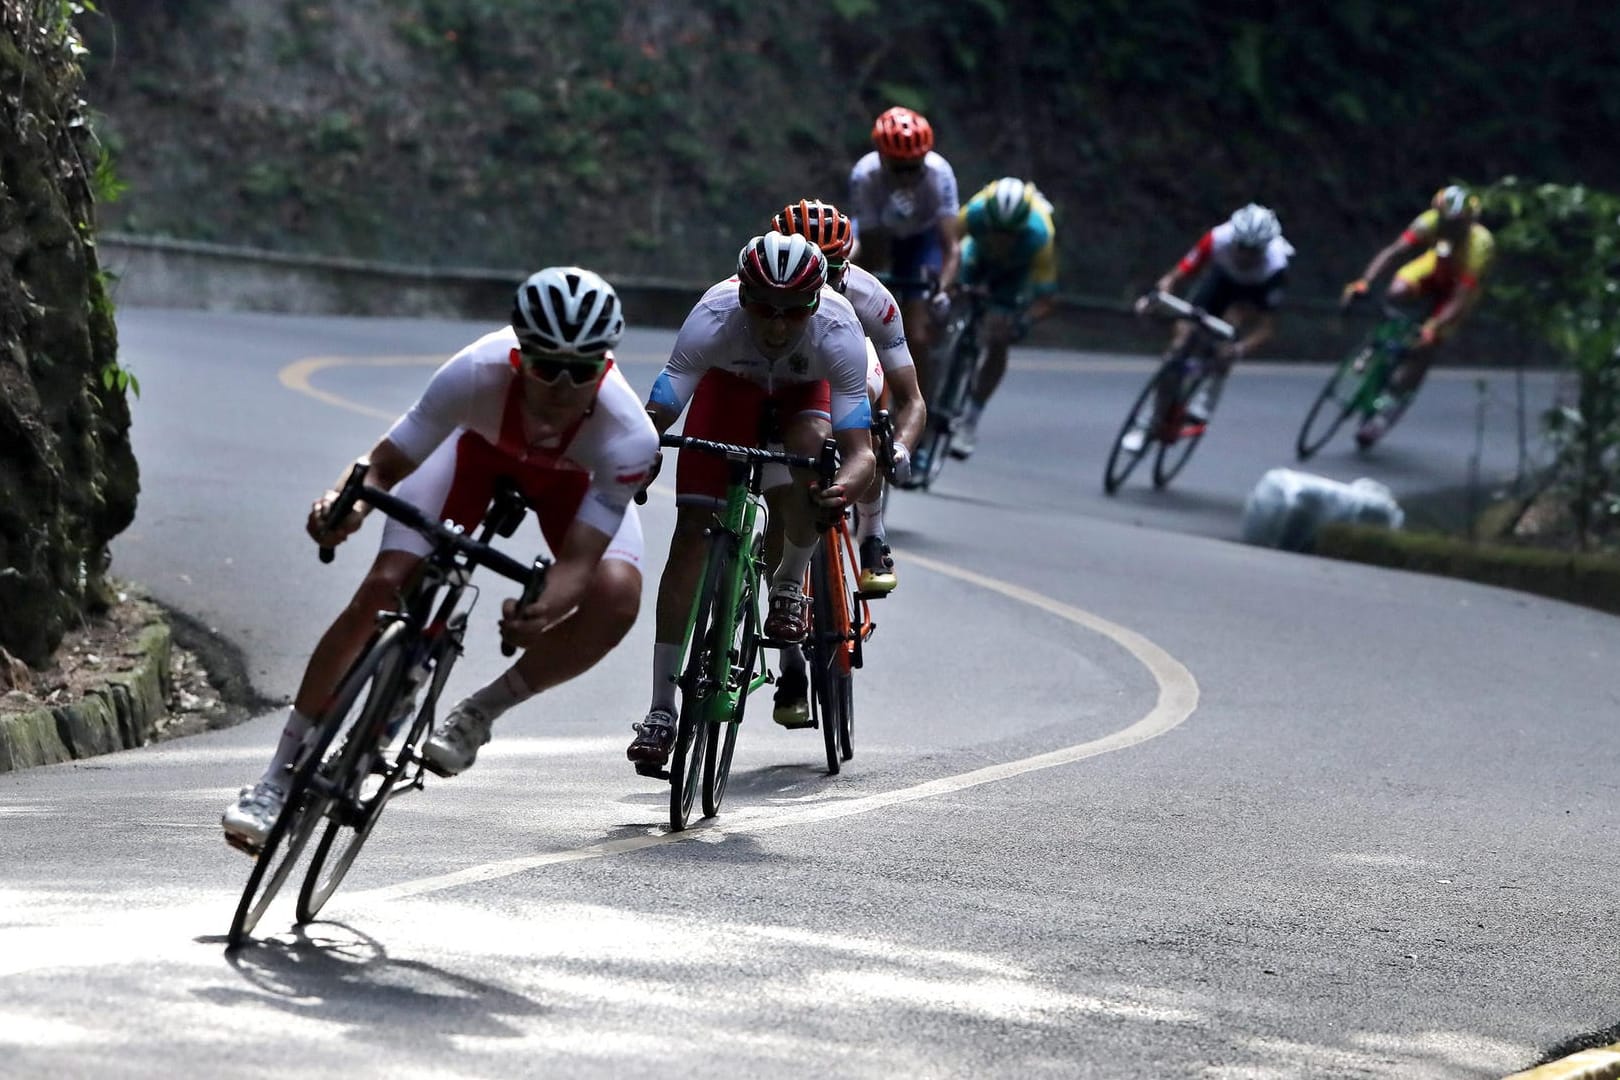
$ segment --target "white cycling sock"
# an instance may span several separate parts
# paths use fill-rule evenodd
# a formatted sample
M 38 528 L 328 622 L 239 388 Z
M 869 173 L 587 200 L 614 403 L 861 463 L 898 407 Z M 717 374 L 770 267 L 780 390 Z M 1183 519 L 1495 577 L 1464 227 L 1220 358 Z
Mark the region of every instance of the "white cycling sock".
M 677 670 L 680 660 L 681 646 L 676 644 L 655 643 L 653 650 L 653 692 L 650 710 L 664 710 L 673 714 L 676 710 L 676 686 Z
M 529 688 L 515 665 L 487 685 L 466 698 L 463 703 L 473 706 L 492 721 L 513 707 L 534 696 L 535 692 Z
M 883 514 L 883 504 L 881 496 L 869 503 L 865 502 L 857 503 L 858 516 L 855 541 L 858 545 L 871 536 L 885 537 Z
M 818 541 L 813 541 L 810 545 L 801 547 L 785 536 L 781 560 L 772 579 L 772 586 L 788 583 L 801 584 Z
M 290 708 L 284 727 L 269 766 L 261 778 L 261 782 L 272 782 L 285 789 L 288 783 L 287 770 L 294 765 L 305 738 L 313 724 L 313 719 L 303 715 L 295 708 Z
M 975 426 L 980 418 L 984 404 L 975 398 L 970 398 L 965 409 L 965 416 L 968 423 Z

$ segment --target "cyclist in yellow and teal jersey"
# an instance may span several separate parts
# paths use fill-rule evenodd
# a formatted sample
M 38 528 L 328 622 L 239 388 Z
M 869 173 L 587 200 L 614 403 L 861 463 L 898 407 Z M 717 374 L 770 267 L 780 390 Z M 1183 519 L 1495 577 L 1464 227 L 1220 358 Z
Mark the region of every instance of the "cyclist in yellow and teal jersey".
M 1024 339 L 1033 323 L 1052 313 L 1057 285 L 1057 263 L 1052 206 L 1031 182 L 1005 176 L 984 186 L 958 213 L 958 231 L 962 238 L 959 280 L 962 288 L 984 290 L 990 303 L 983 329 L 986 355 L 967 404 L 965 414 L 951 444 L 951 456 L 966 459 L 976 447 L 976 425 L 983 410 L 1005 375 L 1009 346 Z
M 1435 192 L 1430 208 L 1413 220 L 1397 239 L 1377 253 L 1359 278 L 1346 285 L 1342 295 L 1346 305 L 1365 294 L 1392 262 L 1419 252 L 1395 272 L 1385 296 L 1396 307 L 1416 306 L 1427 309 L 1416 340 L 1389 380 L 1391 396 L 1409 400 L 1421 384 L 1434 355 L 1434 348 L 1453 334 L 1477 304 L 1484 279 L 1494 260 L 1495 240 L 1489 230 L 1477 222 L 1480 200 L 1459 185 L 1450 185 Z M 1388 427 L 1389 402 L 1384 402 L 1357 433 L 1357 442 L 1365 448 L 1377 440 Z

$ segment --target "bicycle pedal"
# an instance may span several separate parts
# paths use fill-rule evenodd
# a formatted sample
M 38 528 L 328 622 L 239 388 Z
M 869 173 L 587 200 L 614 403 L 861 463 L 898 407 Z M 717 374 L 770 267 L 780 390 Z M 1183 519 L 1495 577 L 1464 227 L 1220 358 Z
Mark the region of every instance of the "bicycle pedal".
M 228 831 L 224 834 L 228 845 L 254 858 L 258 857 L 261 853 L 261 846 L 252 843 L 246 839 Z
M 633 764 L 635 772 L 639 775 L 650 778 L 658 779 L 668 782 L 672 776 L 666 767 L 643 762 L 637 762 Z
M 859 591 L 855 593 L 856 599 L 862 601 L 871 601 L 884 599 L 891 595 L 893 590 L 871 592 Z

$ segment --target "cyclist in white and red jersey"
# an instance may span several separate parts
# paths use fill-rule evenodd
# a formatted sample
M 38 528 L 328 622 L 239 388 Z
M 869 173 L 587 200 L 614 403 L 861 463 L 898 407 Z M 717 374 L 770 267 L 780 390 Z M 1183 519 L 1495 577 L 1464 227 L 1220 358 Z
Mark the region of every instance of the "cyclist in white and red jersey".
M 1240 337 L 1220 346 L 1216 353 L 1216 369 L 1224 374 L 1235 360 L 1251 354 L 1274 334 L 1274 313 L 1283 296 L 1287 267 L 1295 249 L 1283 236 L 1278 216 L 1268 208 L 1252 203 L 1235 211 L 1229 220 L 1207 231 L 1190 251 L 1157 281 L 1155 289 L 1172 294 L 1183 281 L 1202 272 L 1203 276 L 1189 297 L 1190 303 L 1221 319 L 1231 310 Z M 1207 423 L 1207 401 L 1202 393 L 1187 405 L 1188 419 L 1194 423 Z M 1175 330 L 1171 351 L 1182 345 L 1193 326 L 1183 321 Z M 1144 306 L 1149 299 L 1145 296 L 1138 306 Z
M 434 520 L 450 520 L 470 531 L 482 520 L 500 477 L 513 480 L 536 511 L 542 532 L 555 557 L 541 597 L 527 608 L 507 599 L 500 624 L 504 639 L 526 651 L 502 676 L 458 703 L 435 727 L 423 752 L 430 768 L 446 776 L 471 766 L 495 719 L 514 706 L 589 669 L 620 641 L 638 615 L 641 589 L 642 531 L 631 497 L 645 483 L 657 454 L 658 435 L 611 355 L 624 327 L 619 299 L 610 285 L 590 270 L 555 266 L 532 275 L 517 290 L 511 324 L 466 346 L 436 372 L 419 399 L 366 454 L 369 483 L 410 502 Z M 222 822 L 229 841 L 251 852 L 260 846 L 283 808 L 289 775 L 312 723 L 372 633 L 377 611 L 391 608 L 430 550 L 430 541 L 390 518 L 374 562 L 349 604 L 325 633 L 308 664 L 276 750 L 263 776 L 226 809 Z M 361 505 L 331 533 L 320 531 L 338 492 L 335 488 L 314 501 L 306 528 L 321 545 L 334 547 L 358 528 L 368 508 Z
M 817 509 L 840 509 L 871 483 L 875 462 L 870 440 L 871 411 L 866 392 L 866 352 L 860 322 L 847 300 L 826 287 L 827 260 L 818 248 L 803 237 L 771 232 L 750 241 L 739 254 L 737 275 L 711 286 L 685 320 L 666 366 L 655 380 L 646 408 L 658 432 L 669 429 L 691 402 L 683 432 L 689 436 L 738 445 L 758 446 L 763 409 L 774 404 L 783 446 L 791 453 L 815 457 L 830 430 L 842 458 L 834 482 L 823 490 L 808 476 L 772 493 L 772 511 L 783 523 L 782 553 L 772 572 L 765 635 L 780 641 L 801 642 L 808 632 L 808 603 L 801 584 L 818 541 Z M 687 453 L 677 463 L 677 522 L 659 589 L 656 616 L 651 706 L 626 754 L 642 770 L 658 769 L 667 760 L 676 732 L 676 680 L 683 631 L 702 572 L 704 533 L 723 501 L 729 475 L 726 462 L 711 455 Z
M 912 344 L 920 386 L 929 387 L 929 350 L 933 337 L 925 280 L 937 279 L 933 296 L 941 314 L 949 307 L 946 292 L 956 282 L 960 258 L 956 221 L 960 202 L 955 174 L 948 161 L 934 150 L 934 131 L 925 116 L 898 105 L 878 116 L 872 132 L 873 150 L 859 159 L 851 171 L 849 211 L 856 232 L 855 260 L 873 270 L 886 266 L 903 311 L 906 333 Z
M 871 272 L 847 262 L 853 246 L 853 223 L 837 207 L 819 200 L 802 200 L 784 207 L 771 221 L 776 232 L 805 236 L 820 248 L 828 260 L 828 286 L 851 302 L 867 338 L 867 393 L 874 411 L 886 402 L 893 404 L 893 480 L 904 485 L 910 475 L 910 452 L 926 423 L 926 410 L 896 299 Z M 897 588 L 897 578 L 884 524 L 884 475 L 876 470 L 871 485 L 855 500 L 858 513 L 855 535 L 860 565 L 858 588 L 862 593 L 885 594 Z M 799 727 L 808 724 L 809 708 L 802 652 L 795 646 L 780 650 L 784 677 L 778 681 L 773 718 L 785 727 Z

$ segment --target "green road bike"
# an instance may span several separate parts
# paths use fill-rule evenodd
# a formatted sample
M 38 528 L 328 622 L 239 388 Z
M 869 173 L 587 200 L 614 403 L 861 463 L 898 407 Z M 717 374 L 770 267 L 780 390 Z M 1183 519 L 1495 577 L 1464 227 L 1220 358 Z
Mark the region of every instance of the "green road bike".
M 1226 374 L 1212 362 L 1216 344 L 1232 341 L 1236 334 L 1234 326 L 1170 293 L 1160 291 L 1148 294 L 1139 305 L 1140 310 L 1192 323 L 1191 333 L 1160 364 L 1139 394 L 1115 438 L 1105 466 L 1104 492 L 1113 495 L 1135 468 L 1156 447 L 1153 470 L 1153 487 L 1162 489 L 1180 472 L 1202 440 L 1224 387 Z M 1189 416 L 1189 405 L 1202 394 L 1205 415 L 1199 420 Z
M 400 597 L 398 610 L 379 612 L 377 630 L 313 725 L 291 775 L 283 811 L 258 850 L 227 937 L 227 948 L 235 949 L 245 942 L 323 825 L 295 906 L 299 925 L 312 921 L 338 887 L 390 802 L 403 793 L 423 789 L 426 764 L 421 751 L 434 723 L 437 702 L 458 656 L 477 589 L 469 584 L 472 571 L 481 565 L 525 586 L 519 604 L 531 604 L 543 589 L 548 562 L 542 556 L 529 567 L 488 546 L 493 535 L 512 536 L 529 508 L 515 487 L 500 485 L 477 540 L 429 519 L 411 504 L 364 483 L 368 466 L 356 465 L 328 516 L 328 522 L 341 521 L 359 499 L 435 541 L 417 576 Z M 322 562 L 331 562 L 332 549 L 321 549 Z M 511 656 L 515 648 L 503 643 L 503 652 Z
M 825 484 L 832 482 L 836 445 L 829 439 L 818 458 L 665 433 L 660 440 L 663 447 L 724 456 L 732 467 L 724 506 L 707 532 L 708 546 L 704 573 L 688 617 L 678 681 L 682 701 L 668 770 L 638 764 L 637 772 L 669 779 L 671 831 L 685 830 L 700 791 L 703 817 L 717 815 L 727 786 L 739 727 L 749 695 L 773 680 L 762 650 L 781 644 L 762 637 L 765 567 L 764 544 L 767 518 L 762 492 L 764 468 L 771 464 L 817 471 Z
M 1419 324 L 1412 316 L 1386 304 L 1382 321 L 1338 364 L 1308 410 L 1296 440 L 1296 455 L 1303 462 L 1319 451 L 1351 416 L 1359 416 L 1363 424 L 1382 414 L 1384 433 L 1399 420 L 1414 395 L 1390 391 L 1390 379 L 1415 342 Z M 1357 430 L 1357 447 L 1365 450 L 1375 441 Z

